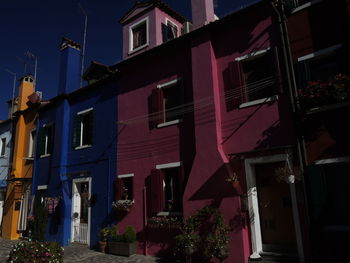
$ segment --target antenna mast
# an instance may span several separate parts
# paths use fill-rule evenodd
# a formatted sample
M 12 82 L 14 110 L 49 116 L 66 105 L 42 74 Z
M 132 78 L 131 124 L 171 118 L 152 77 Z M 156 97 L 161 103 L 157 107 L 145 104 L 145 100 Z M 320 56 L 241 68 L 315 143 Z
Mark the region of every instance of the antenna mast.
M 84 15 L 85 17 L 84 30 L 83 45 L 81 61 L 81 66 L 80 83 L 80 88 L 82 88 L 83 82 L 83 75 L 84 65 L 85 51 L 86 43 L 87 27 L 88 17 L 84 9 L 80 3 L 78 3 L 78 5 L 80 9 Z

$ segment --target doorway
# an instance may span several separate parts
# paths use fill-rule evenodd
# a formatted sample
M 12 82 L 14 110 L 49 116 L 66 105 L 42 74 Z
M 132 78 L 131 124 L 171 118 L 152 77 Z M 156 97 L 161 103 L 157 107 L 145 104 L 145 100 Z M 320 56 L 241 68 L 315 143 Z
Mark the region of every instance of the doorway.
M 90 237 L 90 227 L 91 209 L 89 205 L 89 201 L 91 194 L 91 178 L 85 178 L 81 179 L 74 179 L 72 185 L 72 224 L 72 230 L 71 228 L 72 237 L 71 238 L 72 242 L 75 242 L 89 245 Z

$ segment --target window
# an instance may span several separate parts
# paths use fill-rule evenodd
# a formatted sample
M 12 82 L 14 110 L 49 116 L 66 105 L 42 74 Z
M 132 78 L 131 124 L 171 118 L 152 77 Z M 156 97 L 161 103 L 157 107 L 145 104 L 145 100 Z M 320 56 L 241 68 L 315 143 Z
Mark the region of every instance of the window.
M 150 119 L 153 123 L 150 125 L 153 127 L 161 127 L 172 124 L 178 123 L 182 115 L 181 113 L 181 109 L 183 102 L 183 88 L 181 79 L 176 79 L 161 85 L 158 85 L 157 89 L 153 89 L 151 96 L 151 110 Z
M 91 108 L 77 113 L 75 117 L 74 123 L 73 140 L 73 148 L 77 149 L 87 147 L 92 145 L 93 140 L 94 118 L 94 110 Z
M 33 158 L 34 156 L 34 152 L 35 138 L 36 130 L 34 129 L 30 132 L 29 137 L 29 141 L 28 152 L 28 156 L 29 158 Z
M 0 156 L 3 157 L 5 156 L 6 144 L 6 138 L 1 138 L 0 141 Z
M 298 86 L 301 88 L 305 88 L 308 82 L 313 81 L 326 81 L 332 79 L 336 74 L 341 73 L 349 73 L 349 67 L 346 60 L 347 55 L 344 52 L 340 45 L 336 45 L 326 49 L 320 50 L 314 53 L 309 54 L 305 56 L 298 58 L 297 68 Z
M 51 153 L 52 155 L 53 147 L 53 124 L 45 124 L 39 131 L 38 151 L 40 157 L 42 157 L 49 156 Z
M 149 198 L 151 202 L 150 206 L 152 214 L 167 213 L 173 212 L 178 213 L 182 211 L 182 193 L 181 184 L 180 167 L 168 167 L 170 168 L 158 169 L 154 169 L 151 171 L 150 182 L 150 191 Z
M 280 86 L 280 74 L 277 49 L 270 50 L 269 49 L 254 52 L 254 53 L 237 58 L 229 67 L 232 89 L 226 95 L 226 101 L 232 101 L 234 105 L 240 105 L 244 103 L 255 101 L 260 102 L 269 101 L 270 96 L 276 95 Z
M 116 179 L 115 184 L 115 200 L 132 200 L 134 199 L 133 186 L 133 178 L 134 174 L 127 174 L 123 175 L 119 175 Z
M 164 43 L 173 39 L 177 37 L 178 35 L 178 29 L 177 25 L 168 19 L 166 17 L 166 23 L 164 24 L 162 24 L 162 29 L 163 43 Z
M 139 50 L 140 49 L 148 45 L 148 16 L 140 21 L 130 26 L 129 33 L 129 50 L 130 52 Z

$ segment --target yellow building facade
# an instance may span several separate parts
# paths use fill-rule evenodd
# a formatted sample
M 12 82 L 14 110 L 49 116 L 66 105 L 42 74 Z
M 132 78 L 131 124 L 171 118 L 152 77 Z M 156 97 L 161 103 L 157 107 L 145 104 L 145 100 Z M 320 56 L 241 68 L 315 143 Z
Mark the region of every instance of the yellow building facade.
M 18 100 L 18 106 L 17 110 L 14 114 L 15 125 L 14 134 L 13 150 L 11 170 L 8 180 L 5 203 L 4 204 L 4 213 L 2 227 L 2 237 L 11 240 L 18 239 L 21 235 L 24 227 L 19 224 L 20 214 L 25 202 L 24 196 L 30 196 L 32 176 L 33 166 L 33 155 L 34 139 L 35 121 L 37 113 L 36 107 L 29 101 L 29 97 L 35 92 L 34 79 L 30 74 L 20 79 Z

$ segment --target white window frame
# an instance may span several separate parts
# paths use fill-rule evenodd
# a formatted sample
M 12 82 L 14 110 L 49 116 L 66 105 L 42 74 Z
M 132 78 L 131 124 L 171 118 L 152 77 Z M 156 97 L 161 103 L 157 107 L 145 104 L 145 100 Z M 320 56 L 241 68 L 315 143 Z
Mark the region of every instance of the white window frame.
M 0 157 L 5 157 L 6 151 L 6 137 L 1 137 L 0 140 Z M 3 150 L 3 155 L 2 153 Z
M 177 28 L 177 34 L 174 38 L 174 39 L 178 37 L 179 35 L 179 28 L 177 24 L 171 20 L 169 18 L 165 17 L 165 25 L 168 26 L 168 22 Z M 169 41 L 168 38 L 167 41 Z
M 312 0 L 310 1 L 305 3 L 297 7 L 293 10 L 292 9 L 292 14 L 293 14 L 299 11 L 309 7 L 322 1 L 323 0 Z
M 90 144 L 83 144 L 83 140 L 84 126 L 82 120 L 80 123 L 80 128 L 79 126 L 80 132 L 80 145 L 74 148 L 75 150 L 87 148 L 93 146 Z M 77 113 L 77 116 L 82 115 L 88 114 L 95 109 L 92 107 L 87 109 L 86 109 Z
M 180 161 L 176 162 L 169 163 L 161 164 L 156 165 L 156 169 L 161 170 L 165 169 L 181 167 L 182 166 L 182 162 Z M 157 213 L 157 216 L 170 216 L 168 215 L 177 216 L 181 216 L 182 214 L 182 212 L 176 211 L 170 211 L 172 212 L 166 211 L 162 211 Z M 163 191 L 165 185 L 164 178 L 163 180 Z
M 325 55 L 326 55 L 342 47 L 342 43 L 341 45 L 340 43 L 333 46 L 313 52 L 298 58 L 297 61 L 300 62 L 305 60 L 309 60 L 315 58 Z
M 148 46 L 149 44 L 149 18 L 148 16 L 129 26 L 129 54 L 131 54 L 140 50 Z M 133 29 L 145 22 L 146 24 L 146 43 L 134 49 L 133 46 Z
M 28 156 L 26 157 L 30 158 L 34 158 L 35 154 L 34 149 L 35 149 L 34 145 L 35 147 L 36 135 L 36 130 L 34 127 L 29 133 L 29 137 L 28 152 Z M 34 137 L 33 135 L 34 133 Z
M 239 105 L 239 109 L 244 108 L 271 102 L 274 102 L 278 100 L 278 95 L 274 95 L 272 96 L 263 98 L 246 102 Z M 235 61 L 243 61 L 248 60 L 255 57 L 260 55 L 265 54 L 272 48 L 270 47 L 266 47 L 268 48 L 258 50 L 242 56 L 238 57 L 235 58 Z
M 157 88 L 160 89 L 166 88 L 170 88 L 179 84 L 182 80 L 182 78 L 177 78 L 175 79 L 162 84 L 157 85 Z M 157 128 L 159 128 L 168 126 L 177 124 L 181 122 L 182 120 L 180 119 L 176 119 L 171 121 L 166 121 L 162 123 L 158 124 L 157 123 Z M 164 116 L 163 115 L 165 121 L 166 118 L 165 117 L 165 104 L 163 100 L 163 109 L 162 109 Z M 163 99 L 164 101 L 164 98 Z
M 49 138 L 47 132 L 45 135 L 44 153 L 41 156 L 40 154 L 40 158 L 42 158 L 46 157 L 51 156 L 51 153 L 48 153 L 48 146 Z M 52 123 L 47 123 L 49 124 L 45 124 L 42 126 L 43 128 L 50 127 L 50 125 L 52 129 L 53 125 Z M 51 135 L 52 137 L 52 132 Z

